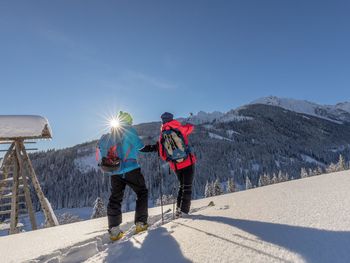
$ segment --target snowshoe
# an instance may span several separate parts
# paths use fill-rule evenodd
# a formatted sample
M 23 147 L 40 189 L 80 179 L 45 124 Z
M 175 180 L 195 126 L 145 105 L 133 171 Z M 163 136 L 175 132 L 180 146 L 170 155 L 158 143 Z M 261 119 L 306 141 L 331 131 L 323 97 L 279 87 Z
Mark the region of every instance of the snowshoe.
M 110 238 L 111 241 L 115 241 L 119 240 L 124 236 L 124 232 L 120 230 L 119 226 L 115 227 L 112 227 L 112 228 L 108 230 Z
M 136 222 L 135 227 L 135 234 L 137 234 L 141 232 L 146 231 L 148 228 L 148 224 L 143 222 Z
M 180 208 L 177 208 L 175 214 L 175 219 L 182 218 L 188 218 L 189 216 L 189 214 L 187 213 L 182 212 Z

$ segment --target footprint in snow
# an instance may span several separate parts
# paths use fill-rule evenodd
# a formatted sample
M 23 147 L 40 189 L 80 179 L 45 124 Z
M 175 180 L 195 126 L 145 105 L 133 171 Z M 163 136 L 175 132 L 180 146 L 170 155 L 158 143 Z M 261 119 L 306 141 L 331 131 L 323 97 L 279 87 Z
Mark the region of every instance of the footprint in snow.
M 229 205 L 223 205 L 225 206 L 221 206 L 216 209 L 218 210 L 225 210 L 229 209 Z

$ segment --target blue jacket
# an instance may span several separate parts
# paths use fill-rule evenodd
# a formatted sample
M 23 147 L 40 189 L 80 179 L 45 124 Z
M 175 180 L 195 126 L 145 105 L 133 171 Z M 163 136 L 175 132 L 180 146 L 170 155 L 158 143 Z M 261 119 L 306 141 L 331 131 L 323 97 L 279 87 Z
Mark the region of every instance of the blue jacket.
M 108 149 L 116 144 L 116 140 L 120 142 L 121 146 L 118 150 L 118 155 L 121 160 L 121 164 L 118 170 L 111 172 L 106 172 L 103 174 L 109 176 L 117 174 L 118 175 L 122 175 L 135 169 L 140 168 L 140 166 L 137 161 L 139 151 L 144 145 L 140 138 L 139 138 L 137 133 L 135 129 L 131 126 L 123 126 L 120 136 L 114 136 L 110 133 L 102 135 L 98 143 L 98 146 L 100 151 L 99 158 L 107 155 L 102 149 Z

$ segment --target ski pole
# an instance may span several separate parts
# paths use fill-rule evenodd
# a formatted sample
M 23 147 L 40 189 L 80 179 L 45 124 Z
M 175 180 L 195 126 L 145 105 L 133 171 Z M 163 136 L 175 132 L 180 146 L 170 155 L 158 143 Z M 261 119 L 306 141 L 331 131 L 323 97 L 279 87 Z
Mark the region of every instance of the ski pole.
M 172 192 L 173 204 L 173 219 L 175 219 L 175 198 L 176 184 L 176 180 L 174 180 L 174 184 Z M 169 179 L 171 174 L 170 166 L 169 167 Z
M 163 198 L 162 181 L 162 175 L 161 170 L 160 159 L 158 155 L 158 167 L 160 187 L 160 195 L 161 209 L 162 225 L 164 224 L 163 206 Z

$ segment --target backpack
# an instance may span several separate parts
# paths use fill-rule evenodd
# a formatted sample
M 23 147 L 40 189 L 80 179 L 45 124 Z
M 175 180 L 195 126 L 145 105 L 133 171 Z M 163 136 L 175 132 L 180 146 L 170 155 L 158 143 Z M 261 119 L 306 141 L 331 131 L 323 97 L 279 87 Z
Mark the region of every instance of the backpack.
M 185 144 L 184 136 L 182 134 L 178 129 L 177 129 L 172 128 L 161 131 L 161 144 L 166 155 L 166 159 L 167 161 L 171 161 L 175 163 L 180 163 L 184 161 L 188 156 L 190 154 L 190 150 L 189 146 Z
M 122 161 L 120 157 L 121 145 L 121 140 L 120 136 L 112 134 L 108 134 L 102 136 L 98 143 L 96 151 L 96 158 L 98 161 L 98 165 L 104 173 L 105 172 L 113 172 L 117 171 L 120 167 Z

